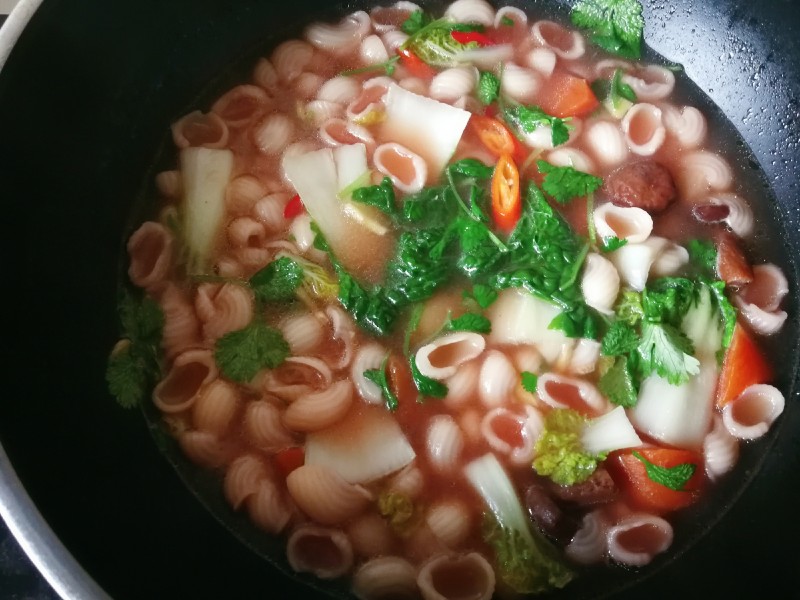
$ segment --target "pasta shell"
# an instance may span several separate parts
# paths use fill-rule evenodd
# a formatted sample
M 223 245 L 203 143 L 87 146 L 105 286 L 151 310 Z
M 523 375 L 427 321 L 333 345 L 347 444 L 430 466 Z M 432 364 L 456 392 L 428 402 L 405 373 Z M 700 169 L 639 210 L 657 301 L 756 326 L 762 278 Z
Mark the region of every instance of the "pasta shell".
M 546 77 L 550 77 L 555 69 L 557 58 L 556 54 L 552 49 L 544 47 L 539 47 L 531 50 L 526 56 L 525 63 L 532 69 Z
M 503 6 L 497 10 L 493 24 L 495 28 L 505 27 L 509 27 L 508 20 L 513 21 L 513 27 L 525 27 L 528 21 L 527 14 L 522 10 L 516 7 L 508 6 Z
M 275 113 L 266 116 L 255 128 L 253 134 L 253 140 L 256 146 L 261 152 L 271 155 L 276 155 L 282 151 L 293 137 L 295 133 L 295 125 L 289 117 L 282 113 Z
M 397 49 L 401 46 L 408 40 L 409 36 L 399 29 L 394 29 L 383 33 L 381 37 L 388 52 L 392 53 L 396 53 Z
M 711 480 L 716 480 L 731 470 L 738 461 L 739 453 L 739 440 L 728 431 L 719 415 L 715 415 L 712 429 L 705 437 L 703 441 L 703 448 L 704 462 L 706 473 Z
M 626 73 L 622 77 L 622 81 L 631 86 L 637 97 L 640 101 L 649 102 L 661 100 L 665 98 L 671 94 L 675 85 L 675 77 L 672 71 L 664 67 L 657 65 L 648 65 L 636 70 L 635 74 Z
M 277 485 L 271 479 L 265 478 L 258 483 L 255 491 L 246 499 L 247 514 L 256 526 L 271 534 L 276 535 L 285 529 L 293 515 L 292 508 L 284 497 Z
M 320 127 L 320 137 L 326 145 L 333 147 L 363 143 L 369 149 L 375 146 L 375 141 L 369 130 L 355 123 L 337 117 L 333 117 L 323 122 Z
M 381 6 L 374 7 L 370 12 L 373 29 L 379 33 L 395 30 L 402 25 L 414 11 L 421 10 L 419 6 L 413 2 L 401 1 L 387 7 Z
M 576 375 L 585 375 L 594 372 L 600 357 L 601 345 L 599 341 L 583 338 L 578 341 L 573 350 L 569 367 L 569 373 Z
M 290 534 L 287 543 L 287 557 L 289 564 L 294 571 L 299 573 L 308 572 L 321 579 L 332 579 L 342 576 L 352 568 L 353 560 L 353 554 L 352 547 L 346 535 L 340 530 L 306 524 L 298 527 Z
M 253 81 L 260 87 L 271 93 L 278 90 L 279 82 L 279 76 L 273 64 L 267 58 L 260 58 L 257 62 L 253 70 Z
M 447 394 L 443 400 L 444 404 L 452 411 L 461 407 L 476 395 L 478 387 L 479 375 L 479 367 L 474 361 L 463 365 L 450 377 L 445 381 L 448 389 Z
M 393 142 L 379 145 L 373 153 L 373 161 L 376 169 L 390 178 L 395 186 L 400 190 L 407 193 L 414 193 L 420 191 L 424 186 L 428 176 L 428 168 L 424 159 L 404 146 Z
M 596 171 L 596 167 L 593 161 L 583 151 L 573 148 L 560 147 L 550 152 L 547 156 L 547 161 L 553 165 L 565 167 L 572 167 L 577 170 L 585 173 L 594 174 Z
M 266 110 L 270 109 L 273 103 L 269 95 L 260 87 L 253 85 L 245 84 L 233 88 L 218 99 L 212 106 L 212 111 L 216 114 L 231 128 L 243 127 L 259 116 Z
M 293 402 L 286 410 L 283 417 L 284 423 L 290 430 L 304 432 L 315 431 L 326 428 L 341 419 L 347 412 L 352 402 L 352 384 L 348 381 L 336 381 L 328 388 L 301 398 Z
M 534 433 L 527 427 L 528 415 L 514 412 L 504 407 L 498 407 L 488 412 L 483 418 L 481 424 L 481 433 L 483 438 L 492 450 L 499 454 L 508 456 L 512 463 L 516 465 L 523 465 L 531 462 L 534 456 L 534 445 L 537 438 L 530 434 Z
M 324 326 L 314 314 L 304 313 L 296 315 L 290 316 L 280 323 L 279 328 L 289 346 L 291 354 L 295 356 L 311 354 L 318 349 L 325 336 Z
M 312 46 L 306 42 L 299 40 L 289 40 L 278 45 L 273 52 L 271 56 L 271 62 L 278 77 L 285 82 L 293 82 L 308 67 L 312 60 L 314 54 L 314 50 Z
M 305 38 L 316 48 L 341 55 L 353 50 L 372 28 L 371 20 L 368 14 L 363 11 L 358 11 L 341 20 L 337 25 L 323 22 L 312 23 L 305 31 Z
M 609 167 L 616 166 L 622 163 L 627 157 L 629 153 L 627 142 L 620 128 L 613 122 L 602 120 L 597 120 L 586 126 L 583 136 L 587 147 L 598 162 Z
M 495 10 L 489 3 L 484 0 L 457 0 L 448 6 L 445 12 L 444 17 L 455 22 L 480 24 L 489 27 L 493 25 L 495 16 Z
M 567 408 L 575 410 L 585 415 L 594 416 L 605 413 L 608 408 L 608 403 L 595 386 L 585 380 L 561 375 L 549 372 L 539 376 L 537 383 L 537 393 L 540 399 L 550 407 L 560 409 Z
M 370 369 L 379 369 L 387 355 L 387 349 L 376 343 L 370 343 L 361 346 L 357 352 L 351 368 L 351 379 L 358 393 L 363 400 L 371 404 L 383 404 L 383 399 L 382 390 L 378 385 L 364 376 L 364 372 Z
M 660 149 L 666 138 L 666 129 L 663 124 L 661 109 L 652 104 L 644 103 L 637 103 L 627 111 L 621 122 L 622 130 L 626 137 L 627 145 L 632 152 L 641 156 L 651 156 Z
M 171 128 L 173 140 L 177 148 L 182 149 L 190 147 L 219 148 L 224 148 L 227 144 L 229 137 L 228 125 L 215 113 L 203 113 L 199 111 L 193 111 L 183 117 L 173 124 Z
M 192 431 L 186 431 L 179 435 L 178 442 L 184 454 L 193 462 L 207 468 L 218 468 L 228 463 L 232 457 L 232 448 L 227 444 L 221 441 L 214 433 L 190 430 Z
M 421 493 L 425 485 L 423 472 L 413 463 L 405 467 L 392 478 L 388 487 L 390 491 L 404 495 L 413 500 Z
M 774 311 L 778 309 L 789 290 L 788 282 L 784 273 L 779 267 L 771 263 L 766 263 L 753 266 L 753 280 L 744 290 L 741 295 L 743 301 L 749 304 L 754 304 L 766 311 Z
M 748 387 L 736 398 L 724 406 L 722 410 L 722 420 L 729 433 L 739 439 L 750 440 L 760 438 L 768 431 L 772 424 L 783 412 L 785 405 L 785 398 L 779 389 L 767 384 L 756 384 Z
M 222 285 L 214 284 L 201 284 L 198 288 L 195 299 L 196 312 L 202 324 L 203 337 L 207 340 L 214 341 L 228 333 L 243 328 L 251 322 L 254 314 L 254 300 L 251 292 L 246 287 L 234 284 L 227 283 Z
M 336 306 L 331 305 L 326 308 L 325 312 L 330 321 L 332 329 L 332 339 L 340 345 L 341 349 L 338 359 L 329 362 L 330 366 L 335 370 L 347 368 L 351 364 L 355 350 L 356 333 L 355 324 L 350 316 Z
M 382 556 L 370 560 L 361 565 L 353 575 L 352 585 L 355 596 L 361 600 L 412 600 L 418 597 L 417 584 L 417 572 L 415 567 L 405 559 L 397 556 Z
M 620 289 L 620 275 L 611 261 L 597 253 L 591 253 L 586 256 L 581 282 L 581 291 L 587 305 L 606 315 L 612 314 L 614 305 Z
M 574 60 L 580 58 L 585 52 L 585 43 L 582 35 L 575 31 L 571 31 L 565 28 L 556 22 L 545 20 L 536 21 L 532 26 L 531 31 L 534 40 L 541 45 L 545 46 L 550 49 L 558 56 L 567 60 Z
M 752 330 L 761 335 L 773 335 L 781 330 L 788 316 L 787 312 L 780 310 L 766 311 L 754 304 L 750 304 L 743 302 L 739 299 L 735 299 L 735 303 L 740 312 L 741 317 L 746 321 Z
M 287 221 L 284 215 L 285 208 L 291 197 L 286 193 L 280 192 L 263 196 L 254 203 L 251 213 L 254 219 L 264 226 L 266 233 L 271 234 L 286 230 Z
M 218 372 L 215 360 L 211 351 L 203 349 L 191 349 L 182 353 L 176 358 L 167 374 L 153 390 L 153 402 L 162 411 L 168 413 L 176 413 L 188 409 L 196 400 L 198 394 L 203 387 L 218 377 Z
M 271 402 L 260 400 L 248 404 L 244 414 L 243 423 L 244 433 L 247 440 L 258 448 L 271 452 L 275 452 L 293 445 L 295 441 L 293 436 L 283 424 L 281 410 Z
M 632 244 L 644 242 L 651 234 L 653 227 L 653 220 L 650 214 L 642 208 L 618 206 L 609 202 L 596 208 L 593 213 L 593 218 L 597 234 L 603 238 L 617 237 L 621 240 L 626 240 Z
M 474 89 L 477 83 L 477 70 L 473 67 L 453 67 L 441 71 L 434 76 L 430 84 L 429 93 L 430 97 L 445 102 L 453 102 L 466 95 L 470 94 Z
M 425 521 L 432 533 L 446 546 L 451 549 L 456 549 L 468 538 L 472 525 L 472 518 L 467 506 L 464 502 L 457 500 L 444 500 L 436 503 L 429 507 L 425 515 Z
M 431 464 L 437 471 L 444 472 L 453 470 L 456 466 L 464 446 L 463 434 L 453 418 L 447 415 L 437 415 L 430 420 L 426 438 L 426 444 L 428 457 Z
M 539 75 L 534 71 L 520 66 L 513 63 L 508 63 L 503 66 L 501 85 L 501 92 L 505 95 L 520 103 L 528 103 L 532 101 L 540 88 L 541 84 Z
M 340 75 L 332 78 L 323 83 L 317 93 L 316 99 L 346 105 L 353 101 L 360 93 L 361 87 L 357 81 L 350 77 Z
M 665 241 L 652 264 L 650 271 L 650 275 L 657 277 L 663 277 L 677 274 L 689 261 L 689 254 L 686 248 L 673 242 Z M 648 242 L 657 246 L 660 245 L 660 239 L 653 235 Z
M 158 173 L 155 178 L 155 186 L 159 193 L 165 198 L 171 200 L 176 200 L 180 198 L 183 192 L 182 187 L 182 177 L 180 171 L 176 170 L 169 170 Z
M 609 555 L 611 559 L 624 565 L 635 566 L 645 566 L 657 555 L 668 549 L 673 539 L 673 533 L 672 526 L 665 520 L 654 515 L 642 514 L 633 514 L 625 517 L 607 530 L 607 542 Z
M 421 566 L 418 574 L 417 583 L 424 599 L 429 600 L 457 600 L 461 598 L 469 598 L 473 600 L 490 600 L 495 590 L 495 574 L 492 567 L 485 558 L 476 552 L 463 555 L 455 555 L 443 554 L 435 556 Z
M 162 331 L 162 344 L 166 357 L 170 360 L 182 352 L 199 345 L 201 340 L 199 321 L 195 313 L 193 304 L 189 300 L 185 292 L 173 284 L 167 284 L 159 300 L 164 317 L 164 323 Z
M 258 458 L 252 455 L 243 455 L 234 460 L 227 469 L 223 486 L 226 499 L 235 510 L 239 509 L 247 498 L 257 492 L 260 482 L 268 477 L 267 471 L 263 462 Z
M 395 535 L 386 519 L 376 512 L 368 512 L 355 518 L 348 524 L 346 532 L 356 554 L 365 557 L 385 556 L 395 551 L 396 542 Z
M 599 511 L 593 511 L 583 516 L 581 526 L 565 549 L 565 554 L 572 560 L 583 565 L 595 564 L 603 561 L 607 548 L 607 533 L 608 525 Z
M 508 402 L 509 398 L 513 396 L 514 390 L 519 381 L 519 376 L 509 358 L 503 353 L 497 350 L 489 350 L 486 355 L 481 366 L 479 377 L 479 396 L 484 406 L 494 407 Z
M 341 523 L 362 512 L 372 499 L 371 494 L 361 486 L 349 483 L 331 469 L 315 465 L 302 465 L 288 475 L 286 481 L 287 488 L 292 498 L 299 508 L 316 522 L 328 525 Z
M 661 104 L 663 120 L 669 134 L 675 137 L 682 149 L 693 149 L 699 147 L 705 139 L 707 134 L 707 123 L 704 114 L 694 107 L 686 106 L 680 109 L 668 104 Z
M 127 243 L 127 251 L 130 262 L 128 270 L 128 274 L 132 283 L 137 286 L 151 291 L 162 287 L 173 267 L 174 253 L 174 238 L 168 229 L 160 223 L 149 221 L 144 223 L 132 234 Z
M 389 59 L 389 54 L 382 39 L 377 35 L 373 34 L 364 38 L 361 42 L 359 49 L 359 56 L 362 63 L 368 65 L 385 62 Z
M 259 179 L 251 175 L 241 175 L 229 181 L 226 191 L 226 208 L 229 214 L 237 216 L 247 215 L 258 200 L 267 192 Z
M 698 150 L 684 154 L 680 161 L 680 167 L 677 171 L 676 183 L 682 196 L 689 200 L 709 195 L 709 192 L 724 191 L 730 188 L 733 182 L 733 174 L 727 161 L 717 154 L 704 150 Z
M 734 193 L 719 193 L 710 195 L 702 204 L 696 205 L 693 209 L 693 214 L 700 220 L 707 223 L 725 223 L 739 238 L 747 238 L 752 234 L 754 226 L 754 218 L 751 208 L 744 199 Z
M 329 367 L 323 360 L 313 357 L 297 357 L 293 356 L 287 358 L 283 364 L 267 373 L 263 381 L 263 390 L 286 401 L 294 401 L 317 390 L 322 390 L 330 386 L 332 381 L 332 373 Z
M 338 118 L 342 116 L 344 112 L 344 108 L 338 103 L 322 100 L 314 100 L 307 103 L 301 111 L 301 118 L 306 122 L 316 127 L 320 127 L 324 123 L 332 118 Z
M 424 375 L 439 380 L 443 380 L 455 374 L 459 366 L 479 356 L 484 350 L 486 343 L 485 338 L 479 334 L 470 332 L 456 332 L 439 337 L 435 341 L 420 348 L 415 355 L 415 359 L 418 369 Z
M 205 386 L 200 392 L 192 408 L 192 416 L 195 429 L 202 431 L 208 431 L 218 436 L 224 435 L 230 428 L 239 406 L 239 393 L 235 386 L 221 379 L 217 379 Z
M 629 243 L 608 255 L 609 259 L 614 265 L 619 273 L 621 280 L 636 291 L 642 291 L 645 287 L 653 264 L 667 243 L 666 239 L 651 237 L 644 243 L 635 244 Z

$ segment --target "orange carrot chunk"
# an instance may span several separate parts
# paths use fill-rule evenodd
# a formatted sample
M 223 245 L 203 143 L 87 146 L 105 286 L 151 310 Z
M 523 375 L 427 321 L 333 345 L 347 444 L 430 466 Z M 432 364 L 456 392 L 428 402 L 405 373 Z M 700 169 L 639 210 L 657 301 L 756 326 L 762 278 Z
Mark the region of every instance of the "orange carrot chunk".
M 731 343 L 725 355 L 716 393 L 716 406 L 721 408 L 737 397 L 748 387 L 755 384 L 769 383 L 773 380 L 774 374 L 772 368 L 748 331 L 741 325 L 737 323 L 734 329 Z
M 555 72 L 546 83 L 538 101 L 541 108 L 549 114 L 561 118 L 585 116 L 593 111 L 599 106 L 599 102 L 592 90 L 587 80 L 562 72 Z

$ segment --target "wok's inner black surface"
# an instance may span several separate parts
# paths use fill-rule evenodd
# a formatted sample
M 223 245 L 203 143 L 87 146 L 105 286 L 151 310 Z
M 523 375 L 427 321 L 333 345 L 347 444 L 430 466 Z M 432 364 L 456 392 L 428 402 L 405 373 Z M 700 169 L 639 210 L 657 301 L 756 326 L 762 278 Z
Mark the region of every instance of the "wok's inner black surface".
M 297 21 L 344 12 L 319 0 L 280 6 L 257 0 L 232 2 L 131 0 L 113 2 L 45 0 L 0 76 L 0 178 L 4 183 L 3 238 L 7 268 L 6 295 L 16 309 L 3 315 L 6 390 L 0 395 L 0 440 L 38 508 L 77 559 L 113 598 L 248 598 L 267 595 L 309 597 L 306 589 L 294 586 L 211 517 L 164 460 L 138 412 L 123 412 L 108 398 L 103 377 L 106 356 L 117 335 L 115 298 L 122 240 L 132 206 L 171 121 L 201 96 L 210 98 L 247 72 L 246 51 L 270 44 L 265 32 L 280 29 L 279 39 L 298 32 Z M 797 162 L 798 68 L 800 53 L 794 34 L 800 21 L 785 0 L 765 0 L 757 5 L 737 0 L 718 5 L 682 0 L 645 3 L 648 42 L 671 61 L 679 62 L 744 135 L 777 198 L 786 236 L 769 239 L 770 257 L 785 265 L 784 247 L 798 248 Z M 721 597 L 740 598 L 786 588 L 800 562 L 795 540 L 800 528 L 790 516 L 800 503 L 800 449 L 795 441 L 800 422 L 795 397 L 789 397 L 776 445 L 744 494 L 713 530 L 680 559 L 620 598 Z M 796 361 L 794 345 L 786 348 L 785 385 Z M 287 588 L 284 595 L 275 595 L 276 581 Z M 591 598 L 601 590 L 585 590 Z

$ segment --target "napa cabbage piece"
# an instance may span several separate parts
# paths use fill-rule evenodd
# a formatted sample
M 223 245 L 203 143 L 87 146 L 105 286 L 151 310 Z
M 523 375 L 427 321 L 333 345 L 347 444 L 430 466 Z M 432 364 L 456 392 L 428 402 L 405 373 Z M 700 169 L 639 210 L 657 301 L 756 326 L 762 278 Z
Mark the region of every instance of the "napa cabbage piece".
M 500 344 L 533 344 L 549 364 L 555 362 L 565 344 L 571 343 L 563 331 L 549 328 L 550 324 L 562 313 L 558 306 L 534 296 L 522 288 L 509 288 L 499 292 L 498 296 L 486 313 L 491 322 L 490 341 Z
M 582 435 L 588 419 L 573 409 L 556 409 L 549 412 L 544 418 L 544 430 L 538 439 L 535 448 L 536 452 L 532 467 L 539 475 L 546 476 L 559 485 L 572 485 L 583 482 L 590 477 L 597 467 L 608 455 L 604 452 L 590 452 L 583 444 Z
M 714 406 L 714 397 L 718 376 L 717 358 L 705 356 L 700 359 L 698 374 L 680 385 L 673 385 L 666 379 L 658 375 L 652 375 L 642 380 L 636 406 L 629 411 L 630 419 L 636 429 L 668 445 L 688 449 L 697 449 L 701 447 L 706 433 L 710 429 Z
M 485 540 L 494 550 L 497 576 L 509 587 L 520 594 L 536 594 L 562 588 L 574 578 L 574 574 L 560 559 L 557 551 L 538 529 L 532 527 L 524 512 L 510 479 L 494 455 L 488 453 L 466 465 L 464 470 L 465 476 L 484 501 L 488 509 L 483 534 Z
M 471 116 L 469 112 L 425 96 L 412 93 L 396 84 L 391 84 L 385 97 L 385 119 L 381 126 L 380 138 L 396 142 L 406 147 L 423 158 L 428 166 L 428 185 L 436 182 L 454 153 Z
M 233 154 L 230 150 L 192 147 L 181 150 L 179 158 L 183 192 L 182 207 L 182 229 L 187 252 L 187 268 L 189 275 L 210 274 L 209 258 L 214 248 L 220 231 L 225 210 L 225 193 L 233 168 Z
M 322 431 L 310 433 L 306 436 L 305 453 L 305 462 L 326 467 L 335 471 L 348 482 L 362 484 L 373 481 L 399 470 L 414 460 L 416 454 L 394 418 L 383 407 L 363 405 L 358 407 L 336 424 Z

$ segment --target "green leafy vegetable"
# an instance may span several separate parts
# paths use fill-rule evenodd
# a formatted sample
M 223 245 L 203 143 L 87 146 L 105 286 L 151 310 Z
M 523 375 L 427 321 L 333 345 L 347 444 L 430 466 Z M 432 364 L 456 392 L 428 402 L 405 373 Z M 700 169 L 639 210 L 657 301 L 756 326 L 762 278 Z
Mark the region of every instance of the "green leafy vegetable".
M 591 87 L 595 94 L 617 118 L 621 118 L 628 109 L 637 101 L 637 97 L 632 87 L 621 80 L 624 73 L 621 69 L 616 69 L 610 80 L 606 79 L 600 79 L 593 82 Z
M 363 67 L 342 71 L 340 75 L 347 76 L 359 75 L 369 73 L 378 73 L 382 72 L 389 76 L 393 75 L 396 69 L 397 63 L 401 57 L 398 56 L 394 56 L 383 62 L 367 65 Z
M 501 25 L 506 26 L 514 26 L 515 24 L 514 20 L 507 16 L 505 16 L 501 18 Z
M 715 246 L 711 241 L 693 239 L 684 244 L 689 254 L 690 262 L 699 272 L 708 276 L 713 277 L 716 272 L 717 251 Z
M 389 355 L 387 354 L 382 363 L 379 369 L 369 369 L 363 372 L 364 377 L 371 381 L 380 387 L 387 408 L 391 411 L 395 411 L 398 407 L 398 398 L 391 389 L 386 374 L 386 366 L 388 361 Z
M 286 302 L 295 298 L 297 288 L 303 283 L 304 275 L 304 269 L 296 262 L 287 256 L 275 260 L 257 272 L 250 278 L 249 283 L 255 294 L 257 300 L 261 302 Z
M 236 382 L 245 383 L 250 381 L 261 370 L 265 368 L 274 369 L 284 362 L 289 353 L 289 346 L 280 331 L 269 326 L 261 320 L 254 320 L 245 328 L 227 333 L 216 341 L 214 358 L 223 375 Z
M 364 288 L 339 264 L 335 264 L 335 268 L 339 282 L 339 293 L 338 298 L 343 307 L 350 313 L 361 328 L 375 335 L 382 336 L 387 335 L 391 332 L 398 315 L 398 309 L 386 296 L 382 288 L 378 287 L 374 290 L 368 291 Z
M 423 11 L 421 10 L 414 10 L 402 24 L 401 28 L 403 32 L 409 35 L 415 34 L 431 23 L 432 18 Z
M 726 284 L 722 281 L 704 282 L 716 302 L 718 311 L 721 316 L 723 329 L 722 348 L 727 349 L 731 343 L 737 319 L 737 312 L 725 293 Z
M 606 356 L 622 356 L 634 351 L 639 347 L 640 339 L 635 329 L 623 320 L 617 320 L 611 326 L 604 336 L 601 346 L 601 353 Z
M 644 316 L 644 310 L 642 304 L 642 298 L 640 293 L 633 290 L 628 289 L 623 291 L 622 296 L 617 305 L 616 311 L 617 319 L 622 322 L 627 324 L 633 326 L 640 322 Z
M 409 360 L 411 369 L 412 377 L 419 392 L 422 397 L 444 398 L 447 395 L 448 389 L 446 385 L 440 382 L 422 374 L 419 370 L 414 356 L 412 355 Z
M 642 4 L 637 0 L 580 0 L 572 10 L 571 17 L 573 24 L 589 31 L 593 43 L 610 52 L 627 58 L 636 59 L 641 58 L 641 49 L 644 26 L 644 19 L 642 15 Z
M 380 184 L 356 189 L 352 192 L 352 200 L 361 203 L 375 207 L 392 217 L 397 214 L 397 208 L 393 184 L 389 177 L 384 177 Z
M 538 474 L 549 477 L 558 485 L 572 485 L 583 482 L 593 474 L 599 462 L 606 459 L 606 454 L 593 455 L 586 452 L 581 441 L 581 436 L 586 420 L 580 413 L 570 409 L 555 409 L 545 416 L 545 428 L 535 446 L 536 456 L 532 464 Z
M 642 326 L 642 340 L 637 350 L 641 360 L 641 370 L 644 376 L 656 373 L 674 385 L 678 385 L 686 382 L 693 376 L 699 373 L 700 363 L 693 355 L 694 350 L 691 341 L 678 329 L 670 325 L 653 323 L 645 321 Z
M 481 103 L 488 106 L 498 99 L 500 90 L 500 79 L 493 73 L 485 71 L 481 71 L 478 83 L 478 89 L 477 96 Z
M 481 308 L 486 309 L 497 299 L 498 295 L 497 291 L 485 284 L 474 284 L 472 291 L 469 295 Z
M 406 29 L 413 30 L 408 39 L 402 44 L 401 49 L 409 49 L 424 62 L 434 67 L 449 67 L 458 65 L 458 56 L 465 50 L 479 47 L 478 42 L 460 43 L 450 34 L 455 31 L 483 31 L 483 25 L 458 23 L 445 19 L 430 20 L 426 23 L 424 17 L 418 18 L 413 15 L 404 24 L 409 23 Z
M 694 474 L 696 470 L 696 465 L 692 463 L 685 463 L 670 467 L 663 467 L 656 465 L 649 461 L 637 451 L 633 451 L 633 455 L 644 464 L 649 479 L 674 491 L 682 491 Z
M 543 160 L 538 160 L 537 164 L 539 172 L 545 175 L 542 185 L 543 191 L 563 205 L 575 198 L 588 196 L 593 193 L 603 185 L 603 179 L 577 170 L 570 166 L 561 167 L 555 166 Z
M 628 241 L 625 239 L 620 239 L 614 235 L 610 237 L 602 239 L 600 245 L 600 251 L 607 253 L 612 252 L 626 245 Z
M 628 358 L 625 356 L 617 356 L 613 364 L 600 378 L 598 382 L 598 387 L 602 394 L 606 396 L 613 404 L 627 408 L 634 407 L 638 400 L 638 394 L 634 381 L 634 377 L 628 365 Z
M 502 115 L 505 121 L 514 127 L 526 133 L 532 133 L 538 128 L 542 126 L 551 127 L 552 133 L 551 139 L 554 147 L 566 143 L 569 139 L 569 132 L 570 128 L 566 120 L 547 114 L 540 108 L 536 106 L 514 105 L 504 107 L 502 111 Z
M 387 519 L 390 526 L 394 532 L 402 537 L 408 536 L 417 525 L 420 519 L 419 514 L 414 505 L 413 501 L 406 495 L 398 492 L 390 491 L 379 494 L 377 505 L 380 515 Z
M 529 392 L 533 394 L 536 394 L 538 382 L 538 376 L 532 372 L 526 371 L 521 372 L 521 383 L 524 390 Z
M 476 159 L 472 158 L 464 158 L 448 166 L 448 172 L 455 175 L 459 175 L 480 180 L 487 180 L 492 177 L 494 170 L 494 166 L 487 165 Z
M 489 319 L 482 315 L 471 313 L 466 313 L 456 318 L 448 320 L 445 329 L 451 331 L 466 331 L 475 332 L 488 335 L 491 331 L 491 323 Z
M 519 594 L 535 594 L 548 592 L 556 588 L 563 588 L 575 575 L 562 561 L 557 551 L 538 528 L 531 527 L 511 481 L 493 454 L 487 454 L 468 464 L 465 473 L 470 483 L 482 498 L 488 510 L 483 525 L 483 538 L 494 551 L 495 570 L 499 579 L 506 587 Z
M 159 351 L 164 321 L 163 313 L 156 302 L 146 297 L 138 299 L 127 290 L 120 297 L 118 309 L 123 331 L 123 338 L 115 347 L 108 360 L 105 376 L 109 391 L 122 408 L 132 408 L 144 400 L 152 387 L 161 377 L 161 369 L 159 361 Z

